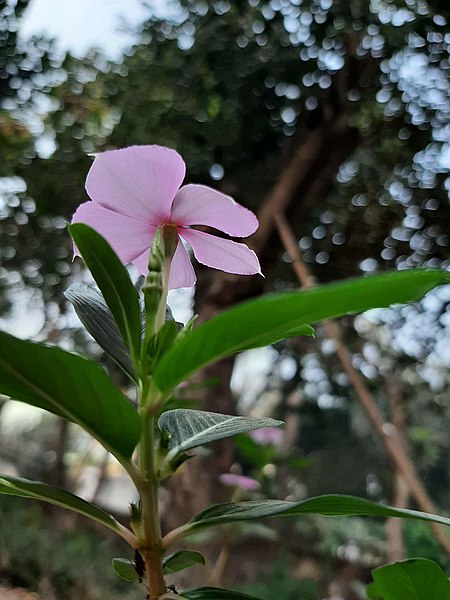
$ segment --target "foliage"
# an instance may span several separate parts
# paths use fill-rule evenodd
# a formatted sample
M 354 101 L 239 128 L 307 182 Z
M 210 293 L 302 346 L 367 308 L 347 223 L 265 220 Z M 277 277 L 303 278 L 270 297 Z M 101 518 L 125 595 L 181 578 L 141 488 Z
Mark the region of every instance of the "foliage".
M 145 301 L 145 330 L 142 338 L 139 297 L 126 272 L 106 240 L 87 226 L 78 224 L 70 229 L 79 250 L 86 258 L 124 342 L 130 351 L 134 374 L 137 380 L 137 411 L 128 404 L 102 370 L 90 361 L 56 348 L 28 342 L 3 334 L 0 393 L 75 421 L 118 458 L 135 485 L 140 497 L 139 505 L 131 505 L 130 528 L 123 526 L 95 506 L 62 490 L 40 483 L 6 477 L 0 478 L 0 493 L 35 498 L 72 510 L 106 526 L 127 541 L 135 552 L 134 566 L 140 580 L 145 573 L 148 578 L 148 595 L 155 600 L 168 593 L 164 577 L 165 569 L 176 571 L 204 562 L 200 553 L 184 552 L 164 557 L 172 543 L 196 531 L 224 524 L 277 516 L 289 517 L 304 514 L 320 514 L 330 516 L 365 515 L 391 517 L 416 518 L 450 525 L 450 520 L 444 517 L 403 509 L 394 508 L 351 496 L 327 495 L 298 501 L 264 500 L 231 503 L 209 507 L 161 538 L 157 497 L 159 481 L 177 468 L 185 452 L 200 445 L 254 429 L 281 424 L 271 419 L 238 417 L 181 409 L 164 412 L 164 406 L 177 383 L 203 366 L 202 357 L 187 370 L 183 361 L 171 362 L 171 380 L 161 385 L 157 374 L 160 363 L 154 353 L 161 354 L 161 361 L 185 345 L 185 361 L 198 345 L 195 334 L 217 318 L 195 328 L 174 329 L 174 334 L 162 345 L 152 343 L 171 323 L 165 320 L 171 254 L 166 254 L 162 235 L 152 246 L 149 271 L 143 290 L 153 302 Z M 274 330 L 277 337 L 290 336 L 293 328 L 292 316 L 302 315 L 297 327 L 318 319 L 399 301 L 415 300 L 427 291 L 445 282 L 447 277 L 438 270 L 396 273 L 320 287 L 300 294 L 272 295 L 268 302 L 288 299 L 289 305 L 283 313 L 288 316 L 280 322 L 278 311 L 265 311 L 266 297 L 253 301 L 250 314 L 244 303 L 221 314 L 225 321 L 236 325 L 211 334 L 212 361 L 215 357 L 214 335 L 223 341 L 229 352 L 238 352 L 243 346 L 243 331 L 251 343 Z M 187 591 L 184 597 L 193 599 L 244 598 L 239 592 L 207 587 Z M 122 579 L 131 580 L 133 563 L 126 559 L 114 559 L 113 566 Z M 19 348 L 26 361 L 18 364 Z M 250 336 L 246 328 L 250 321 L 252 329 Z M 373 293 L 374 284 L 379 293 L 376 298 Z M 258 318 L 263 306 L 264 318 Z M 258 317 L 252 324 L 250 315 Z M 136 457 L 131 456 L 137 444 Z M 162 412 L 157 422 L 154 415 Z
M 409 560 L 377 568 L 373 572 L 374 582 L 368 586 L 369 598 L 381 598 L 385 600 L 408 600 L 413 597 L 419 600 L 445 600 L 450 599 L 450 581 L 441 569 L 434 562 L 424 559 L 409 559 Z
M 112 572 L 108 563 L 108 557 L 112 557 L 117 550 L 113 539 L 106 539 L 97 531 L 88 530 L 82 527 L 60 529 L 59 531 L 49 531 L 47 517 L 38 504 L 30 505 L 29 500 L 11 499 L 3 497 L 0 504 L 1 524 L 0 528 L 1 576 L 2 583 L 22 587 L 31 591 L 41 590 L 48 595 L 53 594 L 57 597 L 73 600 L 81 596 L 87 600 L 98 600 L 106 595 L 113 600 L 136 600 L 141 596 L 121 582 Z M 84 576 L 79 576 L 82 567 Z M 27 532 L 21 535 L 17 532 Z
M 281 554 L 277 559 L 272 569 L 271 573 L 262 580 L 245 588 L 248 593 L 255 594 L 263 600 L 269 600 L 275 596 L 283 600 L 318 600 L 319 596 L 318 587 L 315 581 L 306 579 L 300 580 L 293 578 L 290 570 L 286 568 L 286 557 Z
M 20 293 L 34 289 L 28 308 L 45 313 L 46 329 L 54 340 L 61 337 L 70 348 L 88 346 L 81 334 L 66 340 L 67 308 L 62 295 L 68 284 L 83 277 L 76 265 L 70 272 L 71 247 L 65 232 L 65 222 L 82 199 L 82 182 L 90 162 L 87 153 L 108 147 L 153 142 L 175 146 L 186 156 L 192 180 L 206 184 L 218 178 L 221 188 L 256 209 L 284 168 L 311 135 L 322 140 L 317 157 L 307 145 L 307 179 L 293 192 L 295 200 L 289 214 L 305 259 L 322 281 L 396 266 L 448 266 L 448 168 L 442 153 L 447 151 L 446 124 L 448 120 L 448 8 L 445 2 L 334 3 L 302 2 L 203 2 L 188 0 L 174 18 L 149 20 L 120 64 L 111 64 L 95 52 L 81 60 L 55 56 L 48 41 L 38 40 L 20 47 L 16 34 L 17 20 L 28 2 L 8 3 L 1 7 L 7 42 L 0 46 L 0 65 L 8 74 L 1 79 L 0 144 L 0 175 L 9 176 L 0 197 L 0 310 L 21 306 Z M 373 318 L 359 328 L 366 342 L 359 342 L 349 330 L 344 333 L 356 352 L 355 363 L 368 377 L 384 415 L 390 415 L 380 387 L 387 374 L 396 373 L 405 391 L 409 447 L 438 504 L 448 505 L 448 378 L 440 376 L 446 367 L 444 348 L 449 299 L 439 292 L 425 303 Z M 294 341 L 277 345 L 280 359 L 295 359 L 296 375 L 286 382 L 274 366 L 269 386 L 281 397 L 275 415 L 283 419 L 288 395 L 297 388 L 304 391 L 302 404 L 295 411 L 301 423 L 296 442 L 315 468 L 302 473 L 302 481 L 314 495 L 328 490 L 331 475 L 339 491 L 370 495 L 372 500 L 391 497 L 391 478 L 333 353 L 325 341 L 314 351 Z M 292 271 L 274 238 L 262 257 L 267 289 L 292 287 Z M 26 112 L 37 95 L 49 104 L 42 120 L 44 135 L 56 148 L 49 158 L 35 153 L 42 135 L 29 125 Z M 411 328 L 405 345 L 400 339 Z M 337 466 L 330 475 L 330 460 Z M 340 138 L 333 130 L 339 124 Z

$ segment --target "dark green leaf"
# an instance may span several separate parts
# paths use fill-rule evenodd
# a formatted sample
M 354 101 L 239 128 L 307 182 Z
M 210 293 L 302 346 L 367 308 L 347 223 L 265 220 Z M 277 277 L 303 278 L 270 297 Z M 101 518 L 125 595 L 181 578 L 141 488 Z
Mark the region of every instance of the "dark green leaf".
M 113 315 L 119 330 L 133 357 L 137 359 L 139 353 L 141 338 L 141 314 L 137 291 L 131 281 L 127 271 L 105 239 L 87 225 L 77 223 L 69 227 L 69 231 L 79 252 L 93 276 L 107 304 Z
M 370 598 L 380 600 L 450 600 L 450 581 L 440 567 L 429 559 L 417 558 L 383 566 L 372 571 L 374 582 L 368 585 L 367 591 Z
M 65 296 L 73 306 L 80 320 L 86 329 L 92 336 L 103 350 L 112 357 L 130 378 L 134 378 L 133 370 L 129 352 L 120 334 L 113 316 L 100 293 L 95 289 L 84 284 L 73 284 L 64 293 Z
M 343 495 L 324 495 L 296 502 L 292 502 L 280 500 L 268 500 L 221 504 L 212 506 L 198 514 L 190 522 L 178 529 L 179 533 L 183 536 L 203 528 L 235 522 L 272 517 L 278 517 L 295 516 L 305 514 L 318 514 L 328 516 L 369 516 L 415 518 L 439 523 L 450 526 L 450 519 L 440 516 L 407 509 L 399 509 L 380 504 L 361 498 Z
M 39 500 L 76 512 L 93 520 L 121 535 L 121 526 L 113 517 L 96 506 L 70 493 L 58 488 L 39 482 L 5 476 L 0 476 L 0 494 L 16 496 Z
M 268 418 L 242 417 L 188 409 L 175 409 L 163 413 L 159 419 L 158 428 L 169 436 L 169 452 L 166 459 L 169 463 L 174 460 L 176 456 L 196 447 L 227 437 L 265 427 L 282 426 L 283 422 Z
M 259 600 L 258 598 L 238 592 L 219 588 L 207 587 L 199 588 L 181 592 L 182 598 L 186 598 L 188 600 Z
M 200 552 L 191 550 L 180 550 L 164 557 L 163 562 L 164 574 L 168 574 L 177 572 L 191 567 L 197 564 L 205 565 L 205 558 Z
M 171 389 L 202 367 L 220 358 L 258 345 L 271 343 L 291 334 L 293 329 L 325 319 L 379 307 L 386 307 L 395 303 L 403 303 L 420 299 L 426 292 L 448 280 L 446 274 L 440 271 L 416 269 L 397 272 L 346 281 L 341 283 L 320 286 L 311 290 L 296 292 L 273 293 L 254 300 L 244 302 L 203 323 L 182 339 L 162 359 L 153 373 L 156 383 L 164 391 Z
M 57 348 L 18 339 L 0 331 L 0 393 L 15 399 L 46 410 L 78 424 L 116 455 L 129 459 L 138 441 L 140 424 L 139 417 L 131 404 L 112 383 L 103 369 L 88 359 Z
M 127 581 L 135 581 L 139 579 L 138 574 L 137 574 L 134 561 L 128 559 L 120 558 L 114 558 L 112 561 L 112 565 L 114 570 L 119 577 Z

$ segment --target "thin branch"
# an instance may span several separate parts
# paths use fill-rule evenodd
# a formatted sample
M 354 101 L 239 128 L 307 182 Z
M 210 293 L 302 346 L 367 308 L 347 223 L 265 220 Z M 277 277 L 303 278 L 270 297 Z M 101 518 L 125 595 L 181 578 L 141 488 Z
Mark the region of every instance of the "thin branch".
M 407 452 L 407 447 L 405 438 L 406 420 L 403 402 L 403 396 L 401 387 L 397 376 L 394 374 L 386 381 L 386 396 L 389 404 L 390 416 L 390 420 L 396 429 L 399 440 Z M 404 532 L 404 522 L 400 519 L 388 518 L 385 525 L 387 548 L 387 556 L 388 562 L 396 562 L 405 559 L 403 534 Z M 394 486 L 392 504 L 395 507 L 406 507 L 409 500 L 409 490 L 401 475 L 396 471 L 394 478 Z
M 351 354 L 343 342 L 339 325 L 334 321 L 328 320 L 323 322 L 323 326 L 326 336 L 335 342 L 336 354 L 358 398 L 395 469 L 401 476 L 421 511 L 435 514 L 436 510 L 425 488 L 418 477 L 416 470 L 403 445 L 394 426 L 385 422 L 377 407 L 376 402 L 361 376 L 354 367 Z M 278 212 L 273 217 L 279 234 L 284 247 L 292 259 L 292 267 L 302 287 L 309 288 L 314 285 L 314 281 L 307 267 L 303 261 L 297 242 L 290 226 L 282 213 Z M 430 523 L 430 527 L 436 539 L 450 559 L 450 540 L 438 524 Z

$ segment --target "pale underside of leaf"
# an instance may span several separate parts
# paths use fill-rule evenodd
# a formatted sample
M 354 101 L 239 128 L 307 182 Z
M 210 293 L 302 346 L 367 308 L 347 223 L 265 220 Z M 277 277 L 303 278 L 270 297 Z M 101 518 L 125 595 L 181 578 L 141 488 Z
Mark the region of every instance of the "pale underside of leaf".
M 95 289 L 85 284 L 74 284 L 65 291 L 64 295 L 71 303 L 80 320 L 86 329 L 92 336 L 104 351 L 112 357 L 117 363 L 130 377 L 134 378 L 134 374 L 129 351 L 125 344 L 119 331 L 113 316 L 100 293 Z
M 265 427 L 275 427 L 283 425 L 283 422 L 268 418 L 246 417 L 226 415 L 197 410 L 183 409 L 165 411 L 160 417 L 158 425 L 161 430 L 169 435 L 169 452 L 167 458 L 169 462 L 177 455 L 199 446 L 221 439 Z

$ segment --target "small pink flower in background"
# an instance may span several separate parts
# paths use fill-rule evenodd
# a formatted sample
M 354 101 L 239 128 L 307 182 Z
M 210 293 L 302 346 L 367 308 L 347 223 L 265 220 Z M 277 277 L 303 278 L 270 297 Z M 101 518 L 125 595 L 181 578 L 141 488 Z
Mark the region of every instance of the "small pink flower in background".
M 244 476 L 232 473 L 228 473 L 222 474 L 219 477 L 220 482 L 224 485 L 238 487 L 246 491 L 256 491 L 261 488 L 260 483 L 256 480 L 249 477 Z
M 281 444 L 284 434 L 282 429 L 275 427 L 267 427 L 251 431 L 249 434 L 252 439 L 257 443 L 261 445 L 273 445 L 278 446 Z
M 235 237 L 248 237 L 258 228 L 258 221 L 253 213 L 235 202 L 231 197 L 203 185 L 189 184 L 180 188 L 185 176 L 185 163 L 179 154 L 170 148 L 154 146 L 136 146 L 97 154 L 86 179 L 86 191 L 92 200 L 82 204 L 73 215 L 72 223 L 80 222 L 89 225 L 104 237 L 110 244 L 124 264 L 132 263 L 142 274 L 146 275 L 151 243 L 158 225 L 170 224 L 176 226 L 179 240 L 172 263 L 169 284 L 169 288 L 191 287 L 196 283 L 196 277 L 188 255 L 181 241 L 185 241 L 192 249 L 197 260 L 203 264 L 229 273 L 249 275 L 261 272 L 257 255 L 245 245 L 197 230 L 192 226 L 209 226 Z

